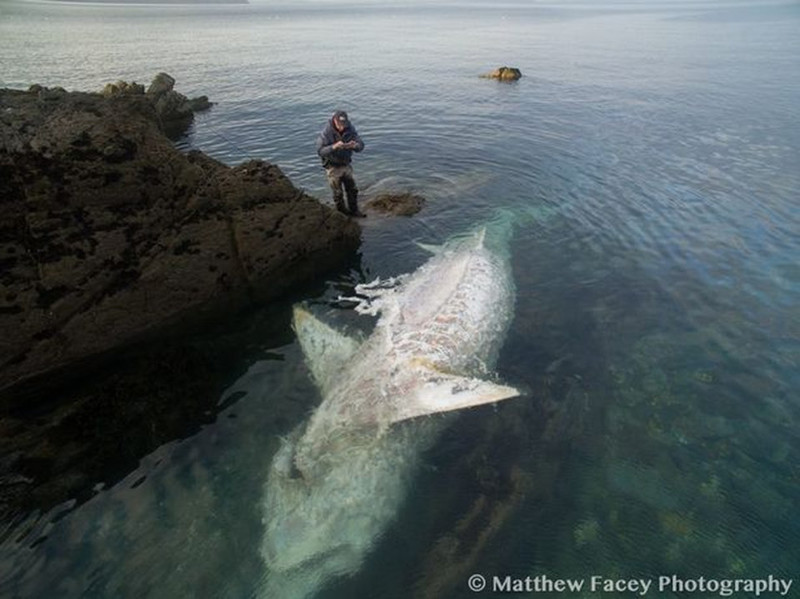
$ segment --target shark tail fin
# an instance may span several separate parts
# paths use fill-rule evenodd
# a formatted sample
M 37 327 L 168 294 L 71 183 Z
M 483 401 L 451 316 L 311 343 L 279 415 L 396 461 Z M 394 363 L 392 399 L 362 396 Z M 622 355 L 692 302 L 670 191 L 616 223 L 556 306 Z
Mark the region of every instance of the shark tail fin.
M 337 331 L 318 319 L 302 306 L 295 306 L 293 310 L 293 326 L 304 354 L 313 378 L 323 395 L 330 389 L 333 381 L 342 368 L 355 353 L 360 345 L 360 342 Z
M 420 416 L 452 411 L 492 403 L 522 395 L 521 391 L 513 387 L 499 384 L 480 379 L 437 373 L 427 377 L 424 383 L 393 416 L 391 421 L 394 423 Z

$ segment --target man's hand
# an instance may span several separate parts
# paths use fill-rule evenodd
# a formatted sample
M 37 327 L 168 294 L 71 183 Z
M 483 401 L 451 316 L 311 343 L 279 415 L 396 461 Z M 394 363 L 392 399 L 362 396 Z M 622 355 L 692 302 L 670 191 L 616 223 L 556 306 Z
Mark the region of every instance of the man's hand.
M 344 142 L 340 140 L 335 142 L 332 146 L 332 150 L 347 149 L 352 150 L 357 147 L 357 142 L 354 141 Z

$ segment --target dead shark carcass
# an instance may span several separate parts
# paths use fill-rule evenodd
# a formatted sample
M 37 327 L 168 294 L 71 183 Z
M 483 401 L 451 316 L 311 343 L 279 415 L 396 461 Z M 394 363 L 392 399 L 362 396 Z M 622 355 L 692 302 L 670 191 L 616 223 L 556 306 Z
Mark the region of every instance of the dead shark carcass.
M 514 292 L 507 252 L 510 224 L 492 226 L 431 249 L 435 255 L 412 274 L 356 287 L 361 299 L 357 311 L 381 315 L 371 335 L 361 343 L 332 329 L 298 306 L 294 310 L 294 326 L 312 375 L 324 399 L 308 421 L 293 431 L 274 457 L 265 489 L 263 558 L 268 568 L 262 596 L 295 599 L 310 597 L 334 577 L 357 572 L 365 556 L 396 515 L 411 484 L 420 455 L 431 446 L 450 419 L 440 414 L 518 396 L 519 390 L 491 381 L 491 373 L 513 314 Z

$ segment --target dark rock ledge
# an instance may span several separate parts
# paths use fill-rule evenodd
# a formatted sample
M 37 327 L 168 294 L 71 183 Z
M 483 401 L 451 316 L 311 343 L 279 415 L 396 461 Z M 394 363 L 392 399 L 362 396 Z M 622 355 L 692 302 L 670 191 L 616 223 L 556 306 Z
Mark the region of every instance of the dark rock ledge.
M 256 160 L 231 168 L 199 152 L 181 153 L 165 135 L 168 121 L 189 124 L 192 110 L 202 107 L 173 92 L 171 79 L 161 75 L 146 93 L 141 86 L 116 83 L 102 94 L 73 92 L 36 86 L 27 91 L 0 89 L 0 429 L 7 430 L 11 412 L 28 408 L 39 382 L 46 386 L 56 373 L 75 372 L 98 356 L 112 356 L 144 340 L 157 340 L 164 331 L 277 297 L 300 284 L 316 278 L 354 254 L 360 242 L 359 226 L 293 186 L 277 166 Z M 14 448 L 3 445 L 0 457 L 0 486 Z
M 33 91 L 0 90 L 0 202 L 0 390 L 64 364 L 121 345 L 173 321 L 250 294 L 269 299 L 322 272 L 359 245 L 359 227 L 294 187 L 277 166 L 257 160 L 230 168 L 199 152 L 180 153 L 162 133 L 155 105 L 146 95 L 49 94 L 40 89 Z

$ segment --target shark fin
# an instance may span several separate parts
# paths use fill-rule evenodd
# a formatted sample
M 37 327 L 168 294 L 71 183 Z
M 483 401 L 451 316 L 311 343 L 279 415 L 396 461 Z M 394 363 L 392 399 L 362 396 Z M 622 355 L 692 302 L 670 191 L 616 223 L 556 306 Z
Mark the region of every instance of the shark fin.
M 428 244 L 420 242 L 414 242 L 420 248 L 433 255 L 441 254 L 442 250 L 442 246 L 438 245 Z
M 360 344 L 357 340 L 342 334 L 318 319 L 303 307 L 295 306 L 293 312 L 293 325 L 313 378 L 323 395 L 329 390 L 332 382 L 341 369 L 356 352 Z
M 392 422 L 398 422 L 419 416 L 452 411 L 499 401 L 522 395 L 521 391 L 513 387 L 502 385 L 479 379 L 437 373 L 430 378 L 410 397 L 409 401 L 399 407 L 398 412 L 393 415 Z

